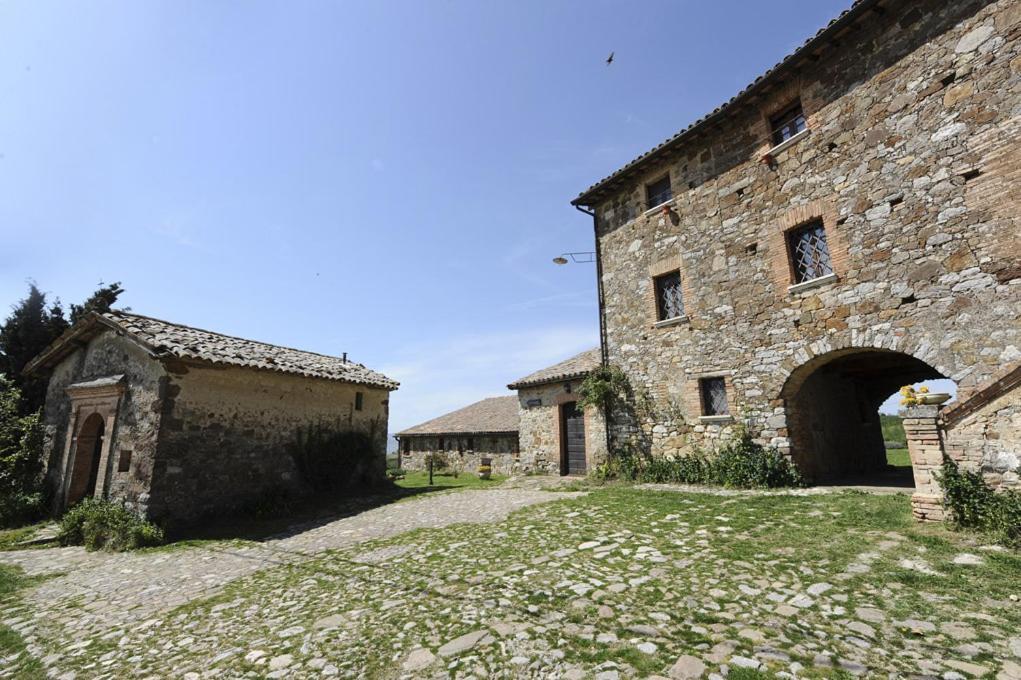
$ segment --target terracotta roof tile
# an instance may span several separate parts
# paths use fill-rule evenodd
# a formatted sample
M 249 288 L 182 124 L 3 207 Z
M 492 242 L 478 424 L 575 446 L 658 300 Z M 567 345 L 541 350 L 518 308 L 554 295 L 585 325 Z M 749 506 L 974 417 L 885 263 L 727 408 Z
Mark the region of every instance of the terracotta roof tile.
M 473 404 L 399 432 L 397 436 L 455 434 L 517 433 L 519 428 L 518 398 L 513 396 L 487 398 Z
M 542 384 L 584 376 L 599 366 L 601 362 L 601 349 L 597 347 L 586 351 L 559 363 L 531 374 L 508 385 L 509 389 L 515 390 L 523 387 Z

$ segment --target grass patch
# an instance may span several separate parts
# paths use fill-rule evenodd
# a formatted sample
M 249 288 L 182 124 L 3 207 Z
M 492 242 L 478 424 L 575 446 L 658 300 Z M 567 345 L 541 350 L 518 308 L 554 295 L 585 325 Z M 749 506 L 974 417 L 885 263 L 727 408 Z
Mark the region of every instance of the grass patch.
M 488 480 L 480 479 L 477 474 L 462 472 L 456 476 L 446 473 L 434 473 L 432 486 L 429 485 L 429 476 L 427 471 L 407 471 L 403 479 L 396 480 L 395 483 L 398 487 L 406 489 L 442 488 L 489 488 L 497 486 L 505 480 L 506 476 L 494 475 Z
M 880 423 L 884 440 L 890 441 L 906 442 L 906 437 L 901 418 L 895 415 L 880 414 Z
M 909 450 L 905 448 L 886 449 L 887 464 L 894 467 L 911 467 L 911 463 L 908 451 Z
M 0 530 L 0 551 L 7 550 L 11 550 L 26 549 L 26 546 L 19 546 L 18 543 L 28 540 L 41 528 L 46 525 L 43 523 L 38 523 L 12 529 Z
M 17 631 L 5 623 L 0 623 L 0 657 L 4 663 L 4 677 L 13 677 L 26 680 L 45 679 L 46 674 L 40 661 L 29 654 L 25 641 Z M 18 591 L 40 580 L 26 576 L 21 569 L 0 563 L 0 605 L 7 607 L 16 603 Z

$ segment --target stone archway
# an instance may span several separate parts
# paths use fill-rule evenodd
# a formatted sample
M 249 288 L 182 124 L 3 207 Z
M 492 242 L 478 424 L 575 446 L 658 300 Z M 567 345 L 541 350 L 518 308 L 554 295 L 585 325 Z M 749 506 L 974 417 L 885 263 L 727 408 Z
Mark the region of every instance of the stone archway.
M 105 419 L 98 413 L 93 413 L 82 422 L 75 441 L 71 477 L 67 493 L 66 505 L 70 507 L 84 498 L 93 496 L 96 490 L 99 474 L 105 430 Z
M 886 470 L 886 457 L 878 411 L 880 404 L 901 386 L 929 379 L 948 377 L 924 361 L 904 352 L 878 348 L 858 347 L 835 350 L 814 357 L 792 371 L 781 392 L 786 412 L 786 420 L 791 456 L 811 482 L 829 482 L 841 480 L 865 481 L 876 478 Z M 903 486 L 912 486 L 911 478 L 904 477 Z

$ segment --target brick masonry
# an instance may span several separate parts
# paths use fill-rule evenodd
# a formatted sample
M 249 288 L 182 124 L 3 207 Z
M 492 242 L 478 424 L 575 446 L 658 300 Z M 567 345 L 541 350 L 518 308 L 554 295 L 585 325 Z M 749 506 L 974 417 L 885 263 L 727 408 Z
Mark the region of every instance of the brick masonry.
M 594 208 L 601 261 L 606 352 L 628 374 L 637 395 L 632 410 L 613 415 L 613 441 L 636 440 L 655 455 L 679 455 L 731 436 L 737 423 L 745 424 L 756 439 L 815 466 L 820 477 L 846 461 L 822 458 L 822 442 L 855 441 L 871 448 L 879 423 L 868 415 L 901 384 L 943 375 L 956 381 L 962 401 L 1000 371 L 1021 361 L 1021 247 L 1018 200 L 1021 195 L 1021 4 L 1010 0 L 961 2 L 885 2 L 883 12 L 866 12 L 832 44 L 730 109 L 727 117 L 642 161 L 579 201 Z M 966 445 L 992 480 L 1015 480 L 1019 453 L 1014 396 L 987 408 L 984 423 L 949 434 L 952 443 L 979 429 L 984 443 Z M 823 221 L 836 276 L 795 288 L 784 233 L 815 218 Z M 652 275 L 678 265 L 684 287 L 686 318 L 679 324 L 656 326 Z M 771 146 L 767 118 L 799 97 L 808 119 L 808 132 L 762 161 Z M 698 377 L 725 374 L 734 422 L 706 422 L 700 408 Z M 669 171 L 675 200 L 669 210 L 646 211 L 644 186 Z M 832 378 L 838 358 L 844 372 Z M 807 400 L 799 385 L 819 398 Z

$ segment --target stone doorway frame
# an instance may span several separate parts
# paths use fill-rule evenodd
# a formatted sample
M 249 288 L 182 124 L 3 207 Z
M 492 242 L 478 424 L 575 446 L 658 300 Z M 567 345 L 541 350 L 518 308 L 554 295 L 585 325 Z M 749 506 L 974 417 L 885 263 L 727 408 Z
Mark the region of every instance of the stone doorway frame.
M 68 496 L 72 480 L 75 460 L 78 454 L 78 441 L 83 428 L 90 416 L 97 414 L 102 418 L 104 423 L 102 447 L 99 453 L 98 473 L 93 497 L 100 498 L 105 496 L 111 448 L 115 433 L 114 429 L 120 402 L 126 388 L 123 374 L 71 385 L 64 390 L 70 399 L 71 407 L 62 463 L 63 476 L 61 481 L 60 500 L 61 509 L 66 509 Z

